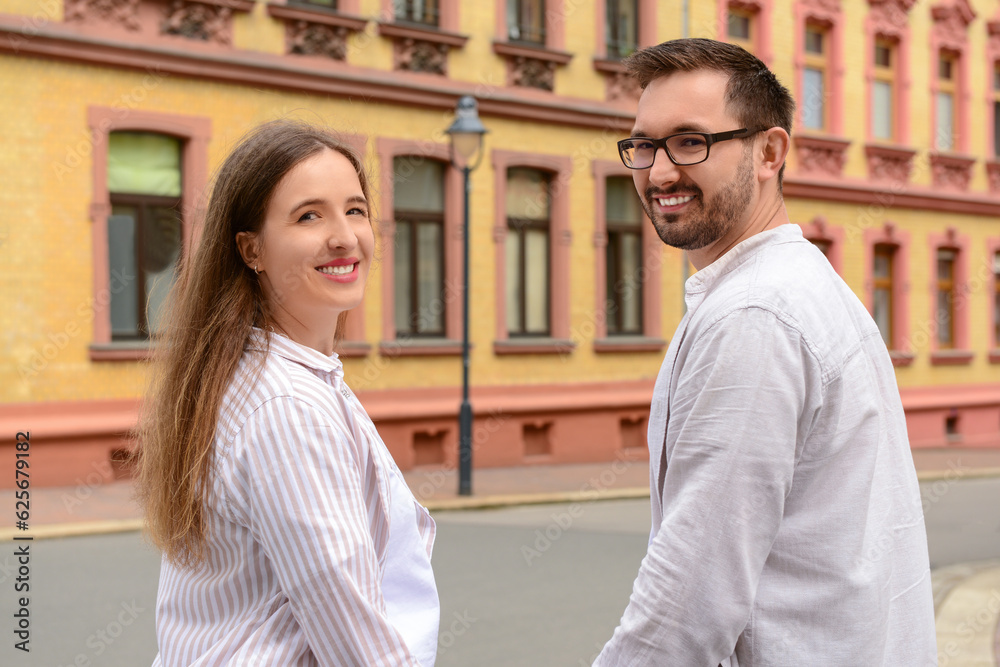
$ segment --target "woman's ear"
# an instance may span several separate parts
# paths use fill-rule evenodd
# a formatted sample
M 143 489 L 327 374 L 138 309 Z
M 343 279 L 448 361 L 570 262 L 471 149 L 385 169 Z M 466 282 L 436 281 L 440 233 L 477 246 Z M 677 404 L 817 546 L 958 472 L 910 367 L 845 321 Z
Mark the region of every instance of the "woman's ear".
M 235 240 L 244 263 L 250 268 L 256 270 L 260 259 L 259 254 L 259 246 L 256 234 L 249 232 L 240 232 L 236 234 Z

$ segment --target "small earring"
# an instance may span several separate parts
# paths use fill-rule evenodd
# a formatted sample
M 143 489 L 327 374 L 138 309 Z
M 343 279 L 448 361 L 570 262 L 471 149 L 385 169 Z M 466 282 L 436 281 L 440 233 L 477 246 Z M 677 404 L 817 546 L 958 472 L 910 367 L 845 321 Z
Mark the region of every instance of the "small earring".
M 255 274 L 258 274 L 259 276 L 260 271 L 258 270 L 258 266 L 256 263 L 254 267 Z

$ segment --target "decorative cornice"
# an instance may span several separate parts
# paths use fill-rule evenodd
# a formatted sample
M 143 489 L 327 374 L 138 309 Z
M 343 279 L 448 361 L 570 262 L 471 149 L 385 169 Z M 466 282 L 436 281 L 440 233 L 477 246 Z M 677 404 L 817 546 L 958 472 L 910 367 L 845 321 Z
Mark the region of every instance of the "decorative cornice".
M 798 3 L 804 11 L 805 16 L 808 18 L 825 22 L 832 23 L 841 14 L 841 5 L 840 0 L 798 0 Z
M 835 177 L 840 177 L 846 162 L 846 151 L 850 144 L 848 140 L 834 138 L 797 135 L 793 140 L 796 152 L 798 173 L 808 176 L 817 175 Z
M 868 166 L 869 177 L 873 182 L 905 184 L 909 179 L 916 150 L 900 147 L 875 144 L 866 144 L 865 150 Z
M 932 174 L 932 181 L 935 187 L 947 190 L 958 191 L 966 191 L 970 182 L 972 167 L 976 161 L 974 157 L 949 154 L 929 153 L 928 158 Z
M 493 41 L 493 51 L 497 54 L 509 58 L 515 58 L 519 57 L 551 62 L 558 65 L 567 65 L 571 60 L 574 54 L 567 52 L 499 41 Z
M 468 40 L 469 36 L 418 26 L 406 25 L 390 22 L 379 22 L 377 26 L 379 35 L 393 39 L 407 39 L 442 44 L 455 48 L 462 48 Z
M 410 79 L 399 74 L 341 64 L 329 69 L 303 66 L 283 56 L 244 52 L 196 53 L 169 45 L 131 44 L 80 34 L 66 27 L 54 25 L 29 32 L 16 17 L 0 16 L 0 52 L 142 71 L 151 70 L 173 75 L 260 87 L 410 105 L 451 111 L 461 95 L 478 95 L 481 114 L 539 122 L 619 131 L 629 131 L 635 115 L 619 109 L 609 109 L 598 101 L 556 97 L 544 99 L 522 97 L 516 90 L 494 89 L 484 94 L 480 84 L 450 80 L 439 83 Z
M 782 192 L 787 199 L 797 197 L 853 204 L 873 205 L 886 208 L 901 209 L 911 209 L 951 213 L 1000 217 L 1000 199 L 982 195 L 971 195 L 966 193 L 946 192 L 937 189 L 914 187 L 884 186 L 880 187 L 866 182 L 845 179 L 839 182 L 817 178 L 806 178 L 793 174 L 786 174 Z
M 303 21 L 314 24 L 321 24 L 336 27 L 341 27 L 352 32 L 359 32 L 364 30 L 367 24 L 366 19 L 324 10 L 320 8 L 313 9 L 308 7 L 283 5 L 268 3 L 266 7 L 269 15 L 274 18 L 288 22 L 293 21 Z

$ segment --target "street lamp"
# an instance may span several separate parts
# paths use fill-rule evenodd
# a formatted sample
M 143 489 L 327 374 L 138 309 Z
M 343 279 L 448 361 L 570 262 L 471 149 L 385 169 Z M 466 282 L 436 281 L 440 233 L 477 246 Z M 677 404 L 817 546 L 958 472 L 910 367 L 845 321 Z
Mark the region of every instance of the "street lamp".
M 471 496 L 472 442 L 472 425 L 473 417 L 469 396 L 469 280 L 470 246 L 469 210 L 470 190 L 470 173 L 480 164 L 483 154 L 483 136 L 487 131 L 479 119 L 476 99 L 471 96 L 463 96 L 457 101 L 454 121 L 446 132 L 450 136 L 452 165 L 463 172 L 464 188 L 463 244 L 463 328 L 462 351 L 463 378 L 462 399 L 459 416 L 459 495 Z

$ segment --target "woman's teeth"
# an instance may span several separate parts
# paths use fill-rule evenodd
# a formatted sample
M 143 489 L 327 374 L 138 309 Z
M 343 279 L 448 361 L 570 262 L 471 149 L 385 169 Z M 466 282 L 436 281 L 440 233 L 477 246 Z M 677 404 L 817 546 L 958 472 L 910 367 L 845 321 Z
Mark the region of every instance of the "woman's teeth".
M 347 264 L 349 265 L 333 266 L 328 266 L 318 267 L 319 271 L 326 274 L 339 275 L 345 275 L 349 274 L 353 271 L 356 264 Z

